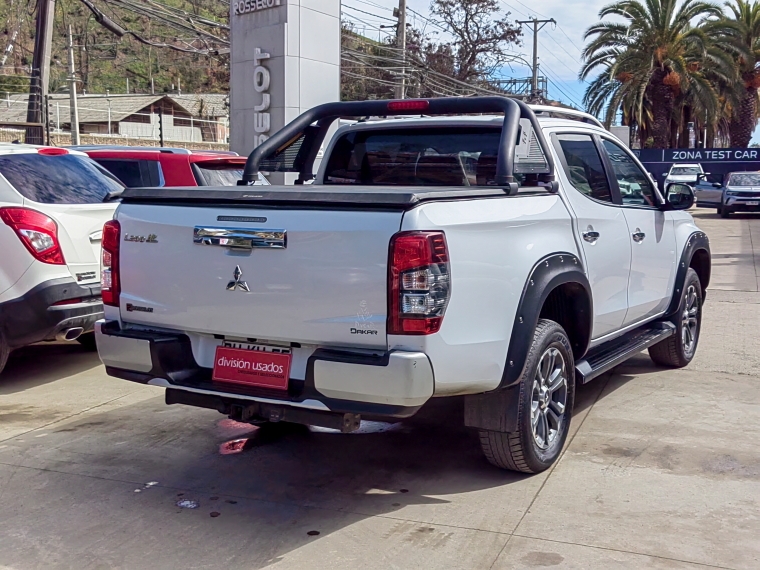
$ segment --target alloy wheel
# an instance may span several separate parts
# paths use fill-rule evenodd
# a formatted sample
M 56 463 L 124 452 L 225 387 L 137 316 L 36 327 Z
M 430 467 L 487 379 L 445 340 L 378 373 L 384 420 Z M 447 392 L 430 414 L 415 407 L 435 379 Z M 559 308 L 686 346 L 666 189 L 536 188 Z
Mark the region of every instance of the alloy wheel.
M 698 331 L 699 299 L 695 284 L 690 284 L 687 289 L 685 295 L 685 304 L 682 316 L 682 339 L 683 349 L 686 354 L 691 355 L 695 348 L 697 340 Z
M 566 362 L 560 351 L 553 347 L 548 347 L 540 358 L 533 384 L 531 406 L 531 423 L 534 440 L 537 446 L 542 450 L 548 449 L 557 439 L 563 426 L 568 395 L 568 374 Z

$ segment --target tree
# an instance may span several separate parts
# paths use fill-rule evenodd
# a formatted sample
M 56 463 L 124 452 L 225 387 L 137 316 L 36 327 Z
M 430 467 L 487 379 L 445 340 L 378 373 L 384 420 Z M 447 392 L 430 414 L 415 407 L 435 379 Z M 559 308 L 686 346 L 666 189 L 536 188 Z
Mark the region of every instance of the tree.
M 415 97 L 428 97 L 454 95 L 471 95 L 486 92 L 503 91 L 494 80 L 497 71 L 514 58 L 508 48 L 519 44 L 521 29 L 510 24 L 509 13 L 502 13 L 496 0 L 433 0 L 430 8 L 438 26 L 449 39 L 441 42 L 412 27 L 407 30 L 406 52 L 402 54 L 395 42 L 395 35 L 388 36 L 380 42 L 360 36 L 349 22 L 344 22 L 342 32 L 342 50 L 341 97 L 345 100 L 360 100 L 368 98 L 383 98 L 392 96 L 401 71 L 405 70 L 409 95 Z
M 744 148 L 748 145 L 757 124 L 758 110 L 758 88 L 760 88 L 760 3 L 741 0 L 725 3 L 731 15 L 709 24 L 706 31 L 718 38 L 718 44 L 736 60 L 738 80 L 735 84 L 735 104 L 729 107 L 729 130 L 731 146 Z
M 509 13 L 501 14 L 498 0 L 432 0 L 429 11 L 438 19 L 440 24 L 453 36 L 454 40 L 439 45 L 438 49 L 432 50 L 432 55 L 450 51 L 454 59 L 454 77 L 461 81 L 482 80 L 492 78 L 495 72 L 514 59 L 513 55 L 509 53 L 508 48 L 513 45 L 519 45 L 521 34 L 521 28 L 512 24 L 509 19 Z
M 692 22 L 721 17 L 722 13 L 717 6 L 698 0 L 686 0 L 679 6 L 677 0 L 622 0 L 604 7 L 599 14 L 600 20 L 612 15 L 621 18 L 626 22 L 600 21 L 586 30 L 585 39 L 590 40 L 583 52 L 584 64 L 580 73 L 582 79 L 588 78 L 593 71 L 601 67 L 601 73 L 587 88 L 584 101 L 592 112 L 605 111 L 606 123 L 610 123 L 619 110 L 623 110 L 624 117 L 636 125 L 641 141 L 652 136 L 654 148 L 667 148 L 674 144 L 673 120 L 679 96 L 684 95 L 681 102 L 698 106 L 714 120 L 721 113 L 720 102 L 712 81 L 715 76 L 730 81 L 733 70 L 733 64 L 723 51 L 716 48 L 700 26 L 694 26 Z

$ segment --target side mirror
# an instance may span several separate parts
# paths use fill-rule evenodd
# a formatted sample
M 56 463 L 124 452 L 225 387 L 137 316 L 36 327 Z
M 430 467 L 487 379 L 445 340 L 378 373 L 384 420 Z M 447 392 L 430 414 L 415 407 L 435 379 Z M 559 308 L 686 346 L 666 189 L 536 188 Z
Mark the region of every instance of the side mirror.
M 716 188 L 721 188 L 722 186 L 722 184 L 718 182 L 716 182 L 711 185 Z
M 662 174 L 663 177 L 667 177 L 669 173 L 667 172 L 663 173 Z
M 678 210 L 685 210 L 691 208 L 695 202 L 695 198 L 693 190 L 690 185 L 678 183 L 672 183 L 667 186 L 666 199 L 669 209 Z

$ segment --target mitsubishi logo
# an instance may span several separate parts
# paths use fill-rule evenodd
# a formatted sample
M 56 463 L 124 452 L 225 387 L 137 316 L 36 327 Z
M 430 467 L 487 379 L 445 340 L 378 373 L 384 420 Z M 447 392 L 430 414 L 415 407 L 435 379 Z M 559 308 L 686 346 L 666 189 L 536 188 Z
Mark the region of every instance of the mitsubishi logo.
M 226 289 L 229 291 L 241 290 L 247 292 L 251 291 L 250 290 L 246 282 L 241 279 L 243 273 L 239 265 L 235 267 L 233 274 L 233 280 L 228 283 Z

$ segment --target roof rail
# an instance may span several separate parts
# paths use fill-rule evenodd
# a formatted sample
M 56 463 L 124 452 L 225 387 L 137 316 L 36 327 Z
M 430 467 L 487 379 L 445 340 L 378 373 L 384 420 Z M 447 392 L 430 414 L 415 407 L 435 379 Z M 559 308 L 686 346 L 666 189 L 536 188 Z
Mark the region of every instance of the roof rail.
M 534 105 L 530 104 L 529 107 L 539 116 L 547 115 L 549 116 L 554 115 L 563 116 L 572 119 L 592 124 L 599 127 L 604 128 L 603 123 L 596 117 L 588 113 L 574 109 L 565 108 L 546 105 Z
M 422 99 L 355 101 L 327 103 L 317 106 L 305 112 L 275 133 L 252 151 L 247 160 L 240 185 L 248 185 L 256 180 L 262 161 L 272 155 L 281 155 L 300 140 L 292 171 L 300 173 L 296 184 L 301 184 L 313 178 L 312 170 L 314 161 L 331 124 L 339 118 L 358 118 L 372 116 L 407 115 L 451 115 L 464 114 L 503 113 L 504 118 L 496 164 L 495 185 L 502 187 L 507 194 L 516 194 L 519 185 L 515 177 L 515 153 L 521 118 L 530 120 L 535 137 L 545 157 L 548 172 L 538 174 L 540 180 L 554 186 L 555 165 L 547 142 L 533 110 L 520 100 L 499 96 L 478 97 L 449 97 Z

